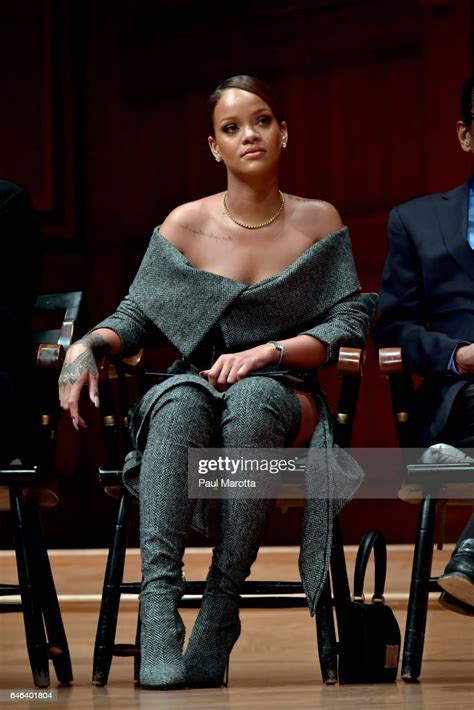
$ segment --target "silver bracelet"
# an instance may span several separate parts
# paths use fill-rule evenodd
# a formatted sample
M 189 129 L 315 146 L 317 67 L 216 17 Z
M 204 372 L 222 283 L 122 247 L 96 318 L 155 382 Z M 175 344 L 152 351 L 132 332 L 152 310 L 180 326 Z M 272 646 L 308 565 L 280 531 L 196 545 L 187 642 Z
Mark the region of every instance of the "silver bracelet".
M 279 353 L 279 359 L 277 365 L 278 368 L 281 365 L 285 350 L 285 348 L 283 344 L 276 341 L 267 341 L 266 345 L 267 344 L 272 344 Z

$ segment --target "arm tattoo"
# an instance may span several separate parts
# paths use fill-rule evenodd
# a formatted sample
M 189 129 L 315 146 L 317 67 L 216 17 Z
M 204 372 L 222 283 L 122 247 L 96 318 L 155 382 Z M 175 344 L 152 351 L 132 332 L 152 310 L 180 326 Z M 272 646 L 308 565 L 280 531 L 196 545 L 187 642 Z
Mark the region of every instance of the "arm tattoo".
M 185 230 L 193 232 L 195 234 L 219 241 L 232 241 L 232 236 L 221 236 L 203 231 L 202 229 L 183 224 L 184 225 L 179 225 Z
M 96 362 L 93 354 L 90 348 L 79 355 L 73 362 L 65 364 L 62 369 L 59 379 L 59 384 L 60 386 L 68 384 L 68 383 L 75 384 L 85 370 L 88 370 L 93 377 L 97 377 L 98 372 Z
M 95 353 L 95 355 L 102 356 L 110 351 L 110 346 L 102 336 L 93 332 L 76 341 L 76 342 L 81 344 L 88 348 Z

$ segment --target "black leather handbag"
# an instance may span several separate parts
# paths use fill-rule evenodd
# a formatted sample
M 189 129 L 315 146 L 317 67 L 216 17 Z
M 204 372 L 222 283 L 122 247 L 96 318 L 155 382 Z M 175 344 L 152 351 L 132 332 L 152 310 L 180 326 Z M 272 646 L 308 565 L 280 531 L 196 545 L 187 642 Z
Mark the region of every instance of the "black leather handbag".
M 384 593 L 387 559 L 385 538 L 380 531 L 372 531 L 363 536 L 359 546 L 354 570 L 354 591 L 352 600 L 342 612 L 339 627 L 340 644 L 339 649 L 339 681 L 346 684 L 361 683 L 380 683 L 395 682 L 397 675 L 401 637 L 398 623 L 391 608 L 384 603 Z M 374 594 L 370 603 L 366 603 L 363 590 L 366 568 L 372 550 L 374 551 L 375 569 L 375 581 Z

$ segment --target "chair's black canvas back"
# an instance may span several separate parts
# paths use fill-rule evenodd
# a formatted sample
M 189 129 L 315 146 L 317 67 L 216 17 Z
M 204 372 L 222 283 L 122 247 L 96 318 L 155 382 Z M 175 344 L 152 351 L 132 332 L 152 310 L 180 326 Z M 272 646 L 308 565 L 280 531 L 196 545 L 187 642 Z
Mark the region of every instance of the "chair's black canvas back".
M 53 455 L 51 442 L 54 438 L 54 434 L 61 412 L 59 405 L 57 382 L 65 352 L 73 340 L 74 330 L 83 296 L 82 290 L 69 292 L 42 294 L 37 297 L 34 310 L 33 327 L 33 344 L 35 349 L 36 365 L 34 373 L 34 385 L 35 396 L 32 400 L 35 411 L 33 412 L 34 420 L 32 435 L 32 452 L 34 451 L 32 462 L 44 466 L 49 466 Z
M 35 316 L 40 324 L 39 328 L 33 328 L 33 343 L 38 344 L 44 343 L 62 345 L 65 350 L 68 348 L 72 341 L 74 329 L 74 325 L 78 317 L 79 310 L 83 296 L 83 291 L 73 291 L 61 293 L 41 294 L 37 297 L 34 308 L 35 312 Z M 37 314 L 44 314 L 44 322 L 48 321 L 50 325 L 53 317 L 58 326 L 53 328 L 41 328 L 41 321 Z
M 360 294 L 360 299 L 363 303 L 366 309 L 371 322 L 372 322 L 374 317 L 376 308 L 378 303 L 378 294 L 374 292 L 364 292 Z

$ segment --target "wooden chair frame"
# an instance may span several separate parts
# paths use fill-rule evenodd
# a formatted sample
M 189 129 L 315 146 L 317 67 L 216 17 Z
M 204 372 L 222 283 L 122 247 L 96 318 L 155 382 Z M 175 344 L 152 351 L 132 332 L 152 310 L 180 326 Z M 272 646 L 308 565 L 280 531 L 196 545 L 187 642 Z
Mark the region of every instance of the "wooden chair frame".
M 434 478 L 448 474 L 452 483 L 460 483 L 474 480 L 474 466 L 468 466 L 433 464 L 417 464 L 406 459 L 407 481 L 418 484 L 422 492 L 428 480 L 431 484 L 422 495 L 414 549 L 402 660 L 401 676 L 404 681 L 411 682 L 417 681 L 421 673 L 424 643 L 427 620 L 429 592 L 442 592 L 436 576 L 431 576 L 437 510 L 440 506 L 444 512 L 446 502 L 438 498 L 433 486 Z M 412 375 L 403 368 L 402 348 L 392 347 L 379 349 L 379 364 L 381 373 L 388 378 L 391 395 L 391 400 L 398 441 L 402 449 L 410 449 L 415 447 L 411 421 L 411 410 L 414 394 L 414 385 Z M 441 541 L 437 546 L 441 550 L 443 534 L 441 530 Z
M 35 312 L 57 311 L 62 313 L 60 326 L 57 330 L 37 331 L 33 333 L 33 343 L 36 347 L 36 367 L 35 390 L 39 405 L 35 430 L 33 466 L 13 465 L 0 467 L 0 485 L 9 486 L 11 513 L 15 542 L 18 584 L 0 584 L 0 597 L 20 594 L 20 603 L 0 601 L 0 613 L 23 612 L 27 648 L 34 682 L 37 687 L 46 687 L 50 686 L 49 663 L 51 658 L 59 683 L 68 684 L 73 680 L 70 654 L 41 525 L 35 494 L 37 487 L 52 464 L 53 450 L 52 443 L 60 412 L 57 396 L 57 378 L 59 369 L 62 365 L 65 351 L 71 343 L 83 292 L 74 292 L 40 295 L 35 302 Z
M 123 459 L 123 425 L 126 421 L 129 407 L 127 392 L 127 378 L 133 377 L 131 370 L 141 367 L 142 361 L 139 356 L 134 362 L 104 363 L 101 368 L 101 402 L 105 440 L 112 465 L 99 468 L 99 479 L 102 486 L 118 495 L 117 516 L 107 561 L 94 651 L 93 670 L 93 683 L 100 686 L 107 684 L 113 656 L 134 656 L 135 680 L 139 678 L 139 622 L 134 644 L 115 644 L 115 638 L 121 595 L 125 593 L 139 595 L 141 582 L 123 582 L 129 521 L 131 516 L 132 497 L 121 483 L 121 467 Z M 337 683 L 338 648 L 333 613 L 334 605 L 339 629 L 343 623 L 344 611 L 351 599 L 338 518 L 334 522 L 331 561 L 331 577 L 326 579 L 317 607 L 316 618 L 317 639 L 322 677 L 326 684 Z M 366 352 L 353 348 L 340 348 L 338 371 L 341 379 L 335 437 L 338 444 L 345 447 L 349 445 L 355 416 L 364 360 Z M 285 608 L 308 607 L 301 582 L 270 581 L 248 582 L 243 585 L 240 604 L 242 608 Z M 184 595 L 180 602 L 182 608 L 198 608 L 205 587 L 205 581 L 187 581 Z M 117 384 L 118 400 L 118 412 L 112 392 L 112 383 Z

